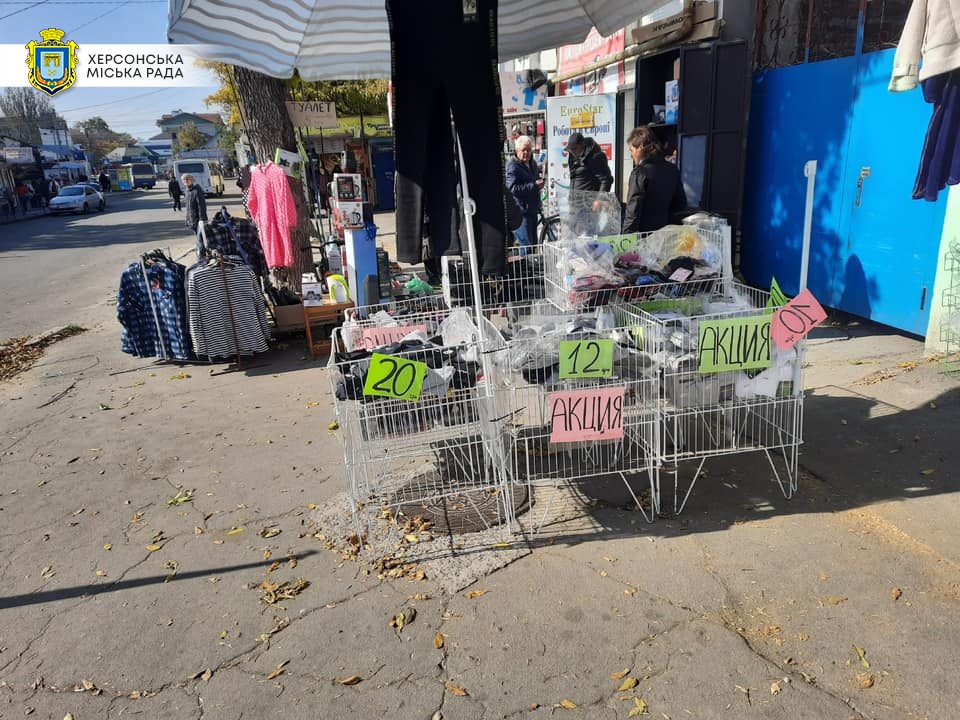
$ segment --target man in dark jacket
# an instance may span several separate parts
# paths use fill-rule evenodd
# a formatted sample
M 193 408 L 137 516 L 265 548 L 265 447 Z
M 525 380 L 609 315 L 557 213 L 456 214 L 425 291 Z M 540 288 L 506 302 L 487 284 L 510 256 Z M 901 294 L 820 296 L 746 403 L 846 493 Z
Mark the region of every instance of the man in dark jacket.
M 195 234 L 200 221 L 208 221 L 204 192 L 202 188 L 195 184 L 195 180 L 192 174 L 183 174 L 181 179 L 186 190 L 186 224 Z
M 111 181 L 109 175 L 104 171 L 102 171 L 98 178 L 98 181 L 101 188 L 101 192 L 106 193 L 110 191 L 111 187 Z
M 172 198 L 174 211 L 182 211 L 181 200 L 183 192 L 175 176 L 171 175 L 168 184 L 168 195 Z
M 571 191 L 590 192 L 609 192 L 613 183 L 613 178 L 606 155 L 593 138 L 586 138 L 580 133 L 576 132 L 569 135 L 567 145 Z
M 506 186 L 521 212 L 523 218 L 520 228 L 515 231 L 517 243 L 520 247 L 521 256 L 526 254 L 528 246 L 536 244 L 538 215 L 541 207 L 540 192 L 544 182 L 540 176 L 539 168 L 532 158 L 532 141 L 527 135 L 522 135 L 515 140 L 515 155 L 508 163 L 506 171 Z

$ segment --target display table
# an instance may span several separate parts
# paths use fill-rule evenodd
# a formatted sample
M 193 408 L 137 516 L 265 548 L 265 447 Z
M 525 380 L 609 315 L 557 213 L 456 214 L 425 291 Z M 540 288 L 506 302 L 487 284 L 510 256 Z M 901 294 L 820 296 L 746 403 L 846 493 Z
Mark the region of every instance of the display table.
M 308 347 L 313 358 L 330 351 L 331 343 L 329 338 L 333 329 L 341 325 L 344 321 L 343 312 L 355 306 L 353 302 L 342 303 L 326 302 L 320 305 L 303 307 L 305 329 Z M 323 328 L 323 337 L 314 342 L 312 326 L 316 326 Z

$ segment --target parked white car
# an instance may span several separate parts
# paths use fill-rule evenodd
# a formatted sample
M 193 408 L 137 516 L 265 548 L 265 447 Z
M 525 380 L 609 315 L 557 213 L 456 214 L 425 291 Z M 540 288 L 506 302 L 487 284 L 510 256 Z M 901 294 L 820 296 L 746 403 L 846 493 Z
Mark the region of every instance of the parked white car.
M 49 201 L 49 209 L 51 213 L 72 212 L 77 212 L 85 214 L 94 209 L 101 211 L 105 208 L 105 201 L 101 193 L 89 185 L 81 184 L 66 187 L 61 189 L 57 196 Z

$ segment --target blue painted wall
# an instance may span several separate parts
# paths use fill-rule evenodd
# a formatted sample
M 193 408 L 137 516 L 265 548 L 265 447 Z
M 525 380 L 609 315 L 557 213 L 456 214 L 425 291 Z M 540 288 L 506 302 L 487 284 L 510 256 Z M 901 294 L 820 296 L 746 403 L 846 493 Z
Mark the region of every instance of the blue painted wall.
M 818 160 L 809 279 L 809 287 L 823 304 L 919 335 L 926 331 L 946 202 L 946 193 L 935 203 L 912 200 L 911 193 L 932 107 L 924 102 L 920 90 L 895 94 L 887 92 L 894 50 L 776 69 L 754 75 L 745 186 L 741 268 L 748 282 L 764 288 L 774 275 L 787 294 L 797 292 L 806 186 L 802 168 L 807 160 Z M 871 168 L 857 206 L 857 183 L 862 167 Z

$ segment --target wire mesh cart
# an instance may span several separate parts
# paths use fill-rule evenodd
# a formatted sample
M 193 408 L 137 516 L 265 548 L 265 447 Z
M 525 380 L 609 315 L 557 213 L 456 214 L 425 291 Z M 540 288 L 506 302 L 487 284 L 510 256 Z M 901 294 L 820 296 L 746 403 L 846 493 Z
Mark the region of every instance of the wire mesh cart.
M 799 448 L 802 442 L 804 345 L 802 341 L 787 351 L 780 350 L 771 337 L 772 307 L 768 307 L 769 293 L 723 279 L 660 287 L 656 298 L 632 304 L 627 313 L 652 330 L 644 335 L 644 349 L 658 359 L 660 432 L 659 457 L 665 467 L 687 461 L 698 463 L 692 479 L 681 500 L 678 496 L 679 481 L 674 473 L 674 513 L 682 512 L 708 458 L 747 452 L 763 452 L 785 497 L 790 498 L 796 490 Z
M 509 527 L 512 515 L 510 488 L 506 486 L 506 432 L 497 407 L 496 373 L 489 367 L 489 352 L 503 348 L 503 341 L 497 330 L 485 319 L 479 329 L 471 312 L 445 309 L 403 313 L 399 325 L 385 325 L 385 315 L 359 313 L 335 332 L 328 369 L 343 439 L 349 492 L 358 534 L 365 531 L 362 510 L 422 506 L 444 499 L 456 498 L 458 502 L 488 506 L 495 501 L 499 523 Z M 476 508 L 479 517 L 489 516 L 489 507 Z
M 622 479 L 636 506 L 651 523 L 659 507 L 657 383 L 659 378 L 654 360 L 637 342 L 654 327 L 652 319 L 620 313 L 621 308 L 604 308 L 597 312 L 573 313 L 544 301 L 529 306 L 502 330 L 507 345 L 494 354 L 494 364 L 505 382 L 496 391 L 505 398 L 497 407 L 505 410 L 510 439 L 509 478 L 512 483 L 526 485 L 529 498 L 536 487 L 558 487 L 562 482 L 583 490 L 600 476 L 614 475 Z M 537 533 L 546 521 L 552 505 L 548 502 L 533 523 Z M 637 491 L 638 478 L 649 490 Z

